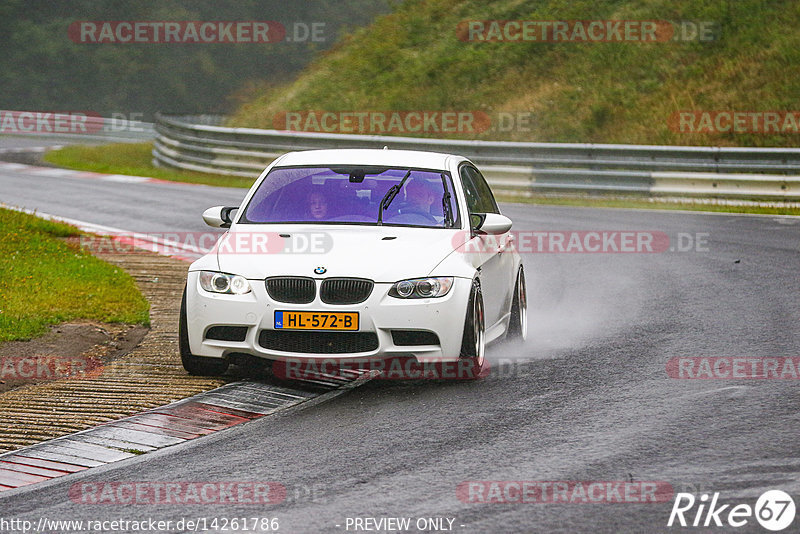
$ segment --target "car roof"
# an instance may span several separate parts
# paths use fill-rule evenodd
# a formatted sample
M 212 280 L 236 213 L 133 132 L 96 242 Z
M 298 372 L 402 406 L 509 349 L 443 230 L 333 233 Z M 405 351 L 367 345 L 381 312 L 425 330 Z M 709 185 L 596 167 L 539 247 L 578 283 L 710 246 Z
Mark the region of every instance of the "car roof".
M 326 150 L 314 150 L 291 152 L 284 155 L 276 163 L 276 167 L 315 165 L 370 165 L 407 167 L 427 169 L 448 170 L 448 159 L 453 158 L 464 159 L 460 157 L 442 153 L 419 151 L 380 149 L 328 149 Z

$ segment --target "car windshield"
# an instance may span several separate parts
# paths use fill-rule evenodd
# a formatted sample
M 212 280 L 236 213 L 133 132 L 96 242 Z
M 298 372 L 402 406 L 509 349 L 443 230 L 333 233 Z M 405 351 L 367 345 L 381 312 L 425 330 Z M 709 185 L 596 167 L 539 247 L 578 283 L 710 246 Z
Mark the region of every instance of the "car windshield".
M 353 166 L 331 166 L 327 167 L 278 167 L 271 170 L 252 197 L 240 222 L 247 223 L 293 223 L 384 225 L 441 228 L 458 228 L 460 220 L 451 176 L 447 172 L 404 168 Z

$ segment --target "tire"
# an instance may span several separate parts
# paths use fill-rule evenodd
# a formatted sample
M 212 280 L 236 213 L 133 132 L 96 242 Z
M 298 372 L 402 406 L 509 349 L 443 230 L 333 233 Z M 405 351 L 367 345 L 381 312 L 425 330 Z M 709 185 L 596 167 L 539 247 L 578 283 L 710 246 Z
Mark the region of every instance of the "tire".
M 485 368 L 485 339 L 484 308 L 480 283 L 474 279 L 471 291 L 467 309 L 460 353 L 460 366 L 459 377 L 468 380 L 474 380 L 481 377 Z
M 184 288 L 181 304 L 179 326 L 179 350 L 183 367 L 191 375 L 207 376 L 222 375 L 229 367 L 228 361 L 221 358 L 213 358 L 201 357 L 191 354 L 188 335 L 188 325 L 186 309 L 186 288 Z
M 517 276 L 511 310 L 510 320 L 507 335 L 507 339 L 511 341 L 524 342 L 527 338 L 528 319 L 527 314 L 527 295 L 524 271 L 523 267 L 520 266 Z

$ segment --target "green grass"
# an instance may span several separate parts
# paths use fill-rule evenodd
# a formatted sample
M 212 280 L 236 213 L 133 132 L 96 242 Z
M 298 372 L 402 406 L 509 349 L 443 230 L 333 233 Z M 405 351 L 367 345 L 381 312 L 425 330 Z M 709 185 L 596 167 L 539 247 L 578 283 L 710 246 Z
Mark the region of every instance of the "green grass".
M 797 146 L 799 134 L 719 133 L 682 133 L 671 130 L 667 121 L 677 110 L 795 111 L 800 97 L 800 83 L 794 73 L 800 61 L 800 9 L 794 0 L 726 0 L 649 0 L 645 2 L 630 0 L 408 0 L 396 4 L 393 13 L 378 18 L 369 26 L 359 30 L 322 55 L 294 81 L 264 90 L 237 110 L 230 125 L 272 128 L 274 118 L 287 111 L 355 111 L 438 110 L 533 113 L 532 128 L 479 134 L 477 138 L 523 141 L 741 146 Z M 604 43 L 462 42 L 455 31 L 459 23 L 470 20 L 637 20 L 708 21 L 716 23 L 718 38 L 711 42 L 610 42 Z
M 171 181 L 219 186 L 249 188 L 255 179 L 217 175 L 171 169 L 151 165 L 153 143 L 120 143 L 96 146 L 73 145 L 49 152 L 44 157 L 45 161 L 64 168 L 110 174 L 118 174 L 149 177 Z
M 133 324 L 149 324 L 149 303 L 139 291 L 133 278 L 120 268 L 100 260 L 63 239 L 80 235 L 80 231 L 68 225 L 43 220 L 31 215 L 0 208 L 0 315 L 0 341 L 27 339 L 43 334 L 47 326 L 70 320 L 82 319 Z
M 800 216 L 800 208 L 792 207 L 740 206 L 705 204 L 698 202 L 693 203 L 690 198 L 680 203 L 651 198 L 628 197 L 564 196 L 536 195 L 532 196 L 518 195 L 499 193 L 496 198 L 502 202 L 509 202 L 545 205 L 553 205 L 583 207 L 664 210 L 679 210 L 705 212 L 740 213 L 770 215 L 785 215 Z
M 141 455 L 146 454 L 146 452 L 138 449 L 132 449 L 125 448 L 121 449 L 123 452 L 127 452 L 136 455 Z

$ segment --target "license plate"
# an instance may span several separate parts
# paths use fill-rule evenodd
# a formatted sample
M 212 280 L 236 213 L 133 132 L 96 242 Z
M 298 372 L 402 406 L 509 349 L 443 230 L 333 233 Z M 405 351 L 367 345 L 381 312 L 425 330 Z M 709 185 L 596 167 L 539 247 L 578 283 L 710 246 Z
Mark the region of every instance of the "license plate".
M 358 312 L 339 312 L 275 311 L 274 316 L 274 329 L 324 330 L 336 330 L 357 331 L 359 328 L 359 316 Z

